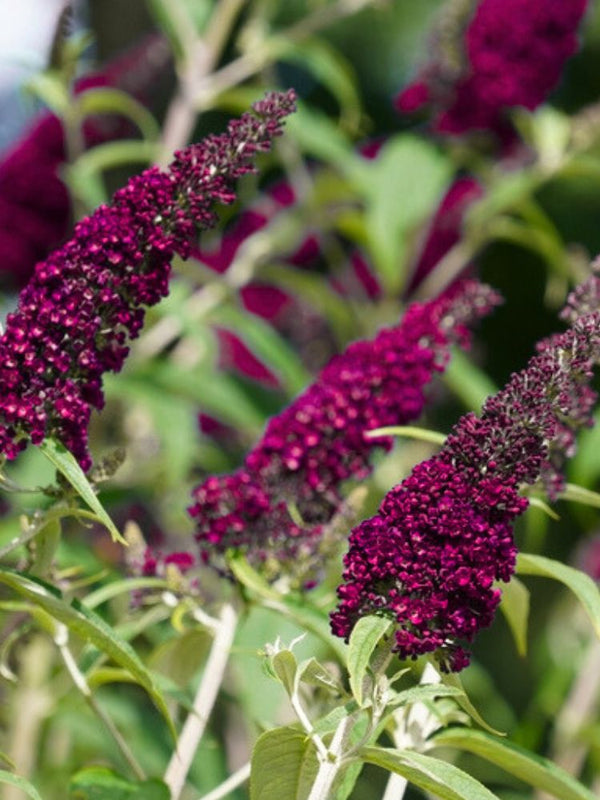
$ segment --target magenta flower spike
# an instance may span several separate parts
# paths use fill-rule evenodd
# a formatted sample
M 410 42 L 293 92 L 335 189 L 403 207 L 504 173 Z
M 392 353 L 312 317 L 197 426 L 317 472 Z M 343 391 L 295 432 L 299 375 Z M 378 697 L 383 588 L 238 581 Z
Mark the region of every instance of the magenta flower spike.
M 465 644 L 472 642 L 478 631 L 490 625 L 502 594 L 493 582 L 509 580 L 515 568 L 516 550 L 512 534 L 513 520 L 527 508 L 529 502 L 518 493 L 521 486 L 541 481 L 552 499 L 564 485 L 563 468 L 565 459 L 573 454 L 576 430 L 592 424 L 592 409 L 597 398 L 590 386 L 593 366 L 600 361 L 600 268 L 570 296 L 563 317 L 572 324 L 568 330 L 541 342 L 525 370 L 514 374 L 505 388 L 485 402 L 480 416 L 470 413 L 460 419 L 439 454 L 416 466 L 408 477 L 386 495 L 377 514 L 353 529 L 345 561 L 344 582 L 337 591 L 341 602 L 331 618 L 333 633 L 347 639 L 359 617 L 374 613 L 389 617 L 396 624 L 394 648 L 403 659 L 434 652 L 445 671 L 459 671 L 470 662 Z
M 17 311 L 8 315 L 0 345 L 0 452 L 12 460 L 30 441 L 37 445 L 46 437 L 58 438 L 75 456 L 85 470 L 91 465 L 87 444 L 87 431 L 92 408 L 103 408 L 102 376 L 105 371 L 119 372 L 128 353 L 128 342 L 139 334 L 144 318 L 144 307 L 154 305 L 167 294 L 172 255 L 188 256 L 198 229 L 211 227 L 217 221 L 212 207 L 217 203 L 231 203 L 235 198 L 234 181 L 252 170 L 255 155 L 270 149 L 271 140 L 282 132 L 282 121 L 294 108 L 294 91 L 283 94 L 271 93 L 253 106 L 253 111 L 230 123 L 225 134 L 211 136 L 178 152 L 166 172 L 153 167 L 133 179 L 115 194 L 111 205 L 100 207 L 76 226 L 72 239 L 36 267 L 33 277 L 20 295 Z
M 558 83 L 565 63 L 575 53 L 578 43 L 577 30 L 587 6 L 587 0 L 483 0 L 476 3 L 460 1 L 450 4 L 449 17 L 434 35 L 436 59 L 423 67 L 415 80 L 396 97 L 396 107 L 403 113 L 410 113 L 429 105 L 433 112 L 433 128 L 442 134 L 461 134 L 475 129 L 492 131 L 503 141 L 509 136 L 510 126 L 506 112 L 515 107 L 535 108 L 543 102 Z
M 391 448 L 391 437 L 367 438 L 365 432 L 384 426 L 405 424 L 418 418 L 425 404 L 425 389 L 435 372 L 442 372 L 448 362 L 450 343 L 468 344 L 468 326 L 495 306 L 499 299 L 492 290 L 474 281 L 459 282 L 437 300 L 411 305 L 398 326 L 381 331 L 374 340 L 354 342 L 323 369 L 315 382 L 288 407 L 271 419 L 260 442 L 248 453 L 242 468 L 232 475 L 210 477 L 193 491 L 194 503 L 189 510 L 195 520 L 201 560 L 227 573 L 226 552 L 240 549 L 255 566 L 260 567 L 272 577 L 293 573 L 308 575 L 323 567 L 317 551 L 325 526 L 344 509 L 343 484 L 350 479 L 361 481 L 372 472 L 371 458 L 375 450 Z

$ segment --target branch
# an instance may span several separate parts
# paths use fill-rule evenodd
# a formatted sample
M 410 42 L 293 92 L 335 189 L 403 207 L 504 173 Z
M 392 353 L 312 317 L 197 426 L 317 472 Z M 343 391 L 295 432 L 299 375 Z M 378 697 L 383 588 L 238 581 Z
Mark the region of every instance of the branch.
M 215 702 L 221 685 L 234 637 L 237 620 L 237 615 L 232 605 L 226 604 L 222 608 L 214 640 L 191 711 L 183 727 L 175 750 L 165 773 L 164 780 L 171 792 L 171 800 L 178 800 Z

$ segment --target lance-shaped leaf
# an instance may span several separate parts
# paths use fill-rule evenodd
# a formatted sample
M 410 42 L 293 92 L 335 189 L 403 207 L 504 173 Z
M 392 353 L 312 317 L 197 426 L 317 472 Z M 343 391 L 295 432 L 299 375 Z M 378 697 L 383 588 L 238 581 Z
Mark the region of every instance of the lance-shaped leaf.
M 559 800 L 594 800 L 595 795 L 564 770 L 549 760 L 534 754 L 506 740 L 499 740 L 479 731 L 462 728 L 446 729 L 434 736 L 430 743 L 435 747 L 452 747 L 472 753 L 496 765 L 535 788 L 546 792 Z
M 0 572 L 0 582 L 6 585 L 18 594 L 42 609 L 54 619 L 64 624 L 70 632 L 91 643 L 115 662 L 130 673 L 137 683 L 147 691 L 159 712 L 162 714 L 174 736 L 175 730 L 163 696 L 157 688 L 151 675 L 130 645 L 118 636 L 112 628 L 100 617 L 77 600 L 65 601 L 58 590 L 41 581 L 4 567 Z
M 98 499 L 84 472 L 72 454 L 60 443 L 49 438 L 44 440 L 39 448 L 44 455 L 68 481 L 84 501 L 109 531 L 114 541 L 127 544 Z
M 381 617 L 371 615 L 362 618 L 357 622 L 350 636 L 347 665 L 351 690 L 359 705 L 363 705 L 363 683 L 371 657 L 379 641 L 388 630 L 391 624 L 389 620 Z
M 251 759 L 250 800 L 304 800 L 308 797 L 318 770 L 318 763 L 315 750 L 307 734 L 299 729 L 289 726 L 268 731 L 260 736 L 255 746 Z
M 444 800 L 498 800 L 497 796 L 471 776 L 453 765 L 441 760 L 412 751 L 391 749 L 376 747 L 364 747 L 361 752 L 364 761 L 377 765 L 387 770 L 401 775 L 412 784 Z
M 594 581 L 587 575 L 579 570 L 543 556 L 521 553 L 517 557 L 516 573 L 520 575 L 528 575 L 552 578 L 562 583 L 570 589 L 577 597 L 590 619 L 598 636 L 600 637 L 600 591 Z

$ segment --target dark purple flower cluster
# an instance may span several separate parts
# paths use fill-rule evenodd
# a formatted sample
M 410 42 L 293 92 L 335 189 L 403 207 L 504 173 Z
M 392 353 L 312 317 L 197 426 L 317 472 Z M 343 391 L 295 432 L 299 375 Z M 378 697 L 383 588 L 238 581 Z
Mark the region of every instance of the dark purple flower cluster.
M 425 67 L 415 81 L 400 94 L 395 103 L 401 112 L 412 112 L 425 105 L 431 105 L 435 113 L 433 128 L 441 133 L 458 134 L 475 129 L 490 130 L 504 139 L 510 127 L 506 117 L 506 110 L 519 106 L 535 109 L 557 85 L 564 64 L 577 49 L 577 29 L 587 6 L 586 0 L 481 0 L 470 14 L 463 7 L 451 35 L 441 28 L 437 60 Z M 461 36 L 464 43 L 457 47 L 456 37 Z
M 512 522 L 529 505 L 518 493 L 519 486 L 542 480 L 551 498 L 563 487 L 563 463 L 574 451 L 574 435 L 579 428 L 593 424 L 591 412 L 597 396 L 590 386 L 593 365 L 600 361 L 600 316 L 597 301 L 600 296 L 600 278 L 594 275 L 571 296 L 563 316 L 572 323 L 569 329 L 538 344 L 538 353 L 522 372 L 514 374 L 505 388 L 485 402 L 481 415 L 467 414 L 457 424 L 440 453 L 415 467 L 410 476 L 387 494 L 376 516 L 361 523 L 351 534 L 349 551 L 345 558 L 344 584 L 337 590 L 341 601 L 331 620 L 334 633 L 347 639 L 358 618 L 372 612 L 388 616 L 397 623 L 395 649 L 404 658 L 435 652 L 445 670 L 458 671 L 468 664 L 469 656 L 461 643 L 471 642 L 478 631 L 491 623 L 501 595 L 492 582 L 509 580 L 515 565 L 516 550 L 512 536 Z
M 128 340 L 137 336 L 144 320 L 144 306 L 152 306 L 167 294 L 172 254 L 188 256 L 198 228 L 211 227 L 215 221 L 213 204 L 232 202 L 234 181 L 251 170 L 255 154 L 269 149 L 272 138 L 282 132 L 282 119 L 294 109 L 294 93 L 272 94 L 254 105 L 253 111 L 230 123 L 226 134 L 212 136 L 177 153 L 167 172 L 153 168 L 134 178 L 114 196 L 112 206 L 102 206 L 76 226 L 72 240 L 38 265 L 31 280 L 20 295 L 18 309 L 7 317 L 5 333 L 0 337 L 0 453 L 11 459 L 31 441 L 36 445 L 49 435 L 58 439 L 74 454 L 85 470 L 91 463 L 87 448 L 87 431 L 91 409 L 103 407 L 102 373 L 120 369 L 128 352 Z
M 343 509 L 342 484 L 349 479 L 362 480 L 370 473 L 373 450 L 391 447 L 390 437 L 366 438 L 365 433 L 380 427 L 406 424 L 420 416 L 425 402 L 424 389 L 436 371 L 442 371 L 448 359 L 451 342 L 468 343 L 468 325 L 489 311 L 498 301 L 494 292 L 472 280 L 455 285 L 439 299 L 410 306 L 399 326 L 380 332 L 375 340 L 352 343 L 343 354 L 334 357 L 311 386 L 286 409 L 270 420 L 261 441 L 249 452 L 242 469 L 230 476 L 210 477 L 194 491 L 195 504 L 189 509 L 197 524 L 196 540 L 200 543 L 202 560 L 224 569 L 223 556 L 229 548 L 245 550 L 252 561 L 261 565 L 273 558 L 284 572 L 289 570 L 290 557 L 299 562 L 313 554 L 325 526 Z

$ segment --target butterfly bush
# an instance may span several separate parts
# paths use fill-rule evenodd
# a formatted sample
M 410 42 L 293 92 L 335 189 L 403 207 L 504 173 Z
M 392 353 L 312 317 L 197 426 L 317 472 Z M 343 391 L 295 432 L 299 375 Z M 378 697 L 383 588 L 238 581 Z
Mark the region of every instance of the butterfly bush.
M 33 277 L 20 295 L 17 310 L 9 315 L 0 342 L 0 452 L 11 459 L 30 441 L 37 445 L 47 436 L 55 437 L 73 453 L 86 471 L 92 465 L 86 441 L 91 410 L 103 406 L 102 376 L 105 371 L 119 372 L 128 353 L 128 341 L 136 337 L 142 327 L 146 306 L 152 306 L 167 294 L 172 255 L 188 256 L 198 228 L 206 228 L 215 224 L 214 203 L 232 203 L 234 180 L 253 170 L 252 160 L 257 153 L 269 150 L 272 138 L 282 132 L 282 119 L 294 109 L 294 92 L 270 94 L 253 106 L 253 112 L 231 121 L 225 134 L 211 136 L 178 152 L 166 172 L 154 167 L 135 177 L 115 194 L 111 205 L 103 205 L 76 226 L 72 239 L 36 267 Z
M 597 397 L 590 385 L 593 367 L 600 359 L 600 264 L 596 263 L 594 274 L 570 296 L 562 316 L 571 327 L 539 343 L 536 354 L 524 370 L 513 375 L 505 388 L 485 402 L 480 416 L 470 413 L 460 419 L 439 454 L 416 466 L 406 479 L 388 493 L 376 515 L 357 526 L 351 533 L 342 584 L 337 591 L 341 602 L 331 618 L 333 633 L 347 639 L 358 618 L 373 613 L 389 617 L 396 625 L 394 648 L 403 659 L 434 652 L 445 671 L 459 671 L 470 662 L 464 643 L 471 643 L 479 630 L 490 625 L 501 596 L 493 582 L 509 580 L 515 568 L 516 550 L 512 534 L 513 522 L 529 505 L 519 493 L 521 486 L 541 481 L 552 499 L 564 485 L 563 468 L 565 459 L 574 453 L 576 430 L 592 424 L 592 410 Z
M 469 337 L 468 326 L 491 309 L 499 300 L 494 291 L 474 281 L 463 281 L 436 300 L 411 305 L 398 325 L 380 332 L 373 341 L 357 341 L 328 363 L 315 382 L 288 407 L 269 421 L 262 439 L 248 454 L 242 467 L 234 474 L 209 477 L 194 490 L 190 514 L 195 520 L 201 561 L 227 573 L 226 555 L 231 549 L 243 552 L 272 579 L 287 573 L 313 574 L 323 566 L 319 548 L 326 528 L 337 513 L 344 513 L 343 485 L 349 478 L 359 482 L 370 474 L 373 451 L 391 448 L 391 437 L 366 438 L 365 432 L 384 426 L 405 424 L 419 417 L 425 404 L 424 390 L 435 372 L 442 371 L 448 361 L 450 344 L 456 342 L 466 347 Z
M 433 111 L 433 129 L 441 133 L 460 134 L 476 129 L 489 130 L 505 140 L 511 129 L 505 112 L 514 107 L 536 108 L 557 85 L 565 62 L 575 53 L 578 43 L 577 30 L 587 6 L 587 0 L 481 0 L 476 4 L 461 0 L 450 4 L 450 11 L 439 25 L 434 37 L 436 57 L 420 71 L 416 79 L 399 94 L 396 100 L 397 109 L 407 114 L 428 105 Z

